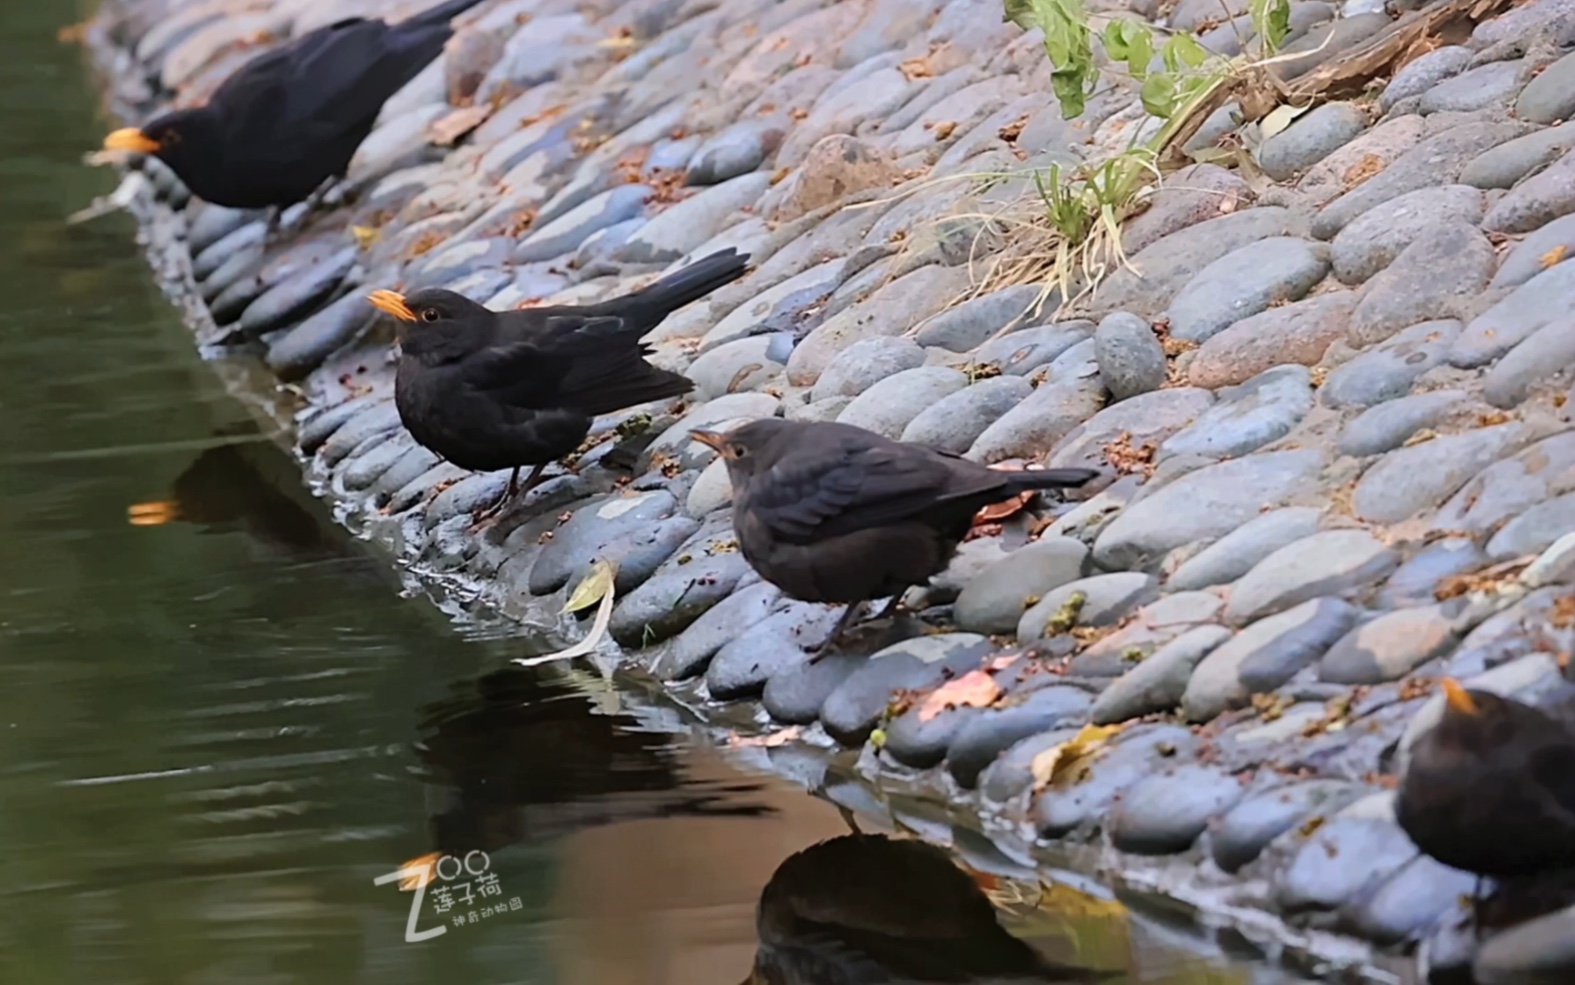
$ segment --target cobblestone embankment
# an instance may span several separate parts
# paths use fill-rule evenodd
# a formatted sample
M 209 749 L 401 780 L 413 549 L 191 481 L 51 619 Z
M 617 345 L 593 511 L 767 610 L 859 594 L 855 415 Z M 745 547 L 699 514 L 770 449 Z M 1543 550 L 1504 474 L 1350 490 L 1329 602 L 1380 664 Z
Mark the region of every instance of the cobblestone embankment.
M 306 474 L 349 525 L 458 599 L 573 638 L 556 612 L 595 559 L 618 563 L 612 631 L 631 679 L 649 680 L 725 732 L 787 733 L 753 747 L 760 759 L 857 808 L 878 797 L 907 824 L 1026 865 L 1066 864 L 1192 904 L 1210 921 L 1318 967 L 1394 981 L 1411 975 L 1413 948 L 1436 974 L 1474 962 L 1483 981 L 1575 976 L 1575 915 L 1558 913 L 1475 943 L 1459 928 L 1471 878 L 1422 858 L 1392 821 L 1392 786 L 1409 741 L 1437 712 L 1442 674 L 1534 701 L 1558 699 L 1575 628 L 1575 433 L 1568 422 L 1568 366 L 1575 351 L 1575 123 L 1575 2 L 1534 0 L 1480 21 L 1453 16 L 1407 47 L 1405 65 L 1350 101 L 1326 102 L 1260 143 L 1222 109 L 1189 146 L 1251 147 L 1170 173 L 1123 235 L 1133 265 L 1057 321 L 1034 286 L 983 285 L 987 257 L 1032 207 L 1024 180 L 986 185 L 976 177 L 1100 158 L 1146 128 L 1134 85 L 1107 83 L 1075 122 L 1061 119 L 1039 35 L 1001 22 L 998 0 L 493 0 L 464 15 L 444 57 L 391 102 L 351 170 L 363 194 L 263 253 L 261 216 L 195 204 L 155 165 L 137 204 L 154 258 L 205 346 L 254 345 L 299 412 L 291 429 Z M 722 466 L 685 429 L 773 415 L 846 421 L 990 462 L 1029 457 L 1111 470 L 1115 481 L 1067 511 L 1013 516 L 966 544 L 951 572 L 912 600 L 922 617 L 870 630 L 867 653 L 804 663 L 836 613 L 780 598 L 733 550 Z M 500 308 L 599 299 L 708 251 L 733 246 L 754 254 L 751 275 L 673 317 L 652 336 L 660 361 L 697 381 L 692 399 L 602 419 L 583 454 L 501 522 L 475 534 L 468 512 L 499 493 L 507 474 L 467 475 L 411 443 L 392 406 L 388 332 L 362 298 L 373 287 L 447 286 Z M 88 32 L 120 114 L 139 120 L 171 98 L 199 98 L 263 43 L 353 14 L 404 15 L 422 5 L 322 0 L 110 0 Z M 1426 17 L 1307 0 L 1292 7 L 1293 70 L 1305 73 Z M 1164 16 L 1216 47 L 1236 42 L 1241 0 L 1182 0 Z M 1087 724 L 1126 726 L 1081 748 L 1064 746 Z

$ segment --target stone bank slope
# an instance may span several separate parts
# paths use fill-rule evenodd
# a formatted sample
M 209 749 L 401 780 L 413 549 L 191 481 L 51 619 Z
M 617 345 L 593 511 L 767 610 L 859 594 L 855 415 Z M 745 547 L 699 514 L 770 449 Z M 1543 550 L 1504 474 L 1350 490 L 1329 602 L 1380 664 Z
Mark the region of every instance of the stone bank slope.
M 969 250 L 1018 184 L 986 190 L 965 176 L 1103 155 L 1143 125 L 1130 88 L 1108 86 L 1078 122 L 1061 121 L 1038 37 L 1001 22 L 996 0 L 494 0 L 467 14 L 445 57 L 393 101 L 353 167 L 362 195 L 262 255 L 260 217 L 197 205 L 151 164 L 145 228 L 208 344 L 255 342 L 304 403 L 295 437 L 307 471 L 344 516 L 425 578 L 443 579 L 517 619 L 552 625 L 565 593 L 598 557 L 619 563 L 613 633 L 635 663 L 718 715 L 732 702 L 769 728 L 798 724 L 807 743 L 851 748 L 877 787 L 952 805 L 1025 858 L 1048 850 L 1078 857 L 1118 882 L 1161 890 L 1335 963 L 1363 966 L 1362 940 L 1454 969 L 1474 959 L 1454 901 L 1471 881 L 1420 857 L 1393 823 L 1390 792 L 1408 740 L 1439 707 L 1431 682 L 1446 673 L 1534 700 L 1559 693 L 1558 656 L 1575 648 L 1568 591 L 1575 520 L 1575 432 L 1568 428 L 1565 369 L 1575 354 L 1575 124 L 1559 124 L 1575 107 L 1574 3 L 1523 3 L 1413 60 L 1365 102 L 1322 105 L 1258 146 L 1252 179 L 1209 163 L 1174 174 L 1125 233 L 1135 268 L 1109 279 L 1082 320 L 1036 317 L 1032 286 L 975 295 Z M 771 415 L 842 420 L 993 461 L 1029 456 L 1113 468 L 1117 481 L 1045 526 L 1020 516 L 973 542 L 926 597 L 938 634 L 898 625 L 875 658 L 837 656 L 805 666 L 835 613 L 785 600 L 751 574 L 732 544 L 722 468 L 684 430 Z M 473 535 L 467 511 L 499 493 L 506 476 L 463 474 L 411 443 L 392 406 L 388 337 L 361 298 L 369 287 L 446 285 L 497 307 L 596 300 L 704 253 L 731 245 L 755 254 L 753 274 L 672 318 L 652 336 L 661 360 L 695 378 L 693 400 L 606 418 L 577 462 L 496 527 Z M 198 99 L 270 36 L 287 36 L 353 13 L 403 14 L 421 3 L 110 0 L 90 32 L 122 112 L 141 116 L 175 93 Z M 1475 959 L 1486 978 L 1511 983 L 1525 966 L 1573 961 L 1570 916 L 1491 937 Z M 1310 63 L 1392 27 L 1387 15 L 1303 2 L 1292 16 Z M 1128 725 L 1040 790 L 1030 764 L 1089 723 Z M 1212 4 L 1181 0 L 1169 23 L 1208 33 Z M 981 667 L 950 708 L 924 694 Z M 1227 115 L 1203 134 L 1229 141 Z

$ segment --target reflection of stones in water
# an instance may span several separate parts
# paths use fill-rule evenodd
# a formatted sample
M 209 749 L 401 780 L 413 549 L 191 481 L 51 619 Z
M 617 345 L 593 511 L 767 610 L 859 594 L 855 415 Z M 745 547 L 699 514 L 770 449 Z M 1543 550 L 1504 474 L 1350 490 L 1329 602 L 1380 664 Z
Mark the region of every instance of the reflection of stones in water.
M 128 507 L 128 519 L 135 526 L 155 526 L 177 521 L 193 524 L 215 532 L 240 530 L 271 551 L 297 558 L 323 557 L 347 553 L 344 535 L 332 526 L 319 522 L 319 518 L 277 487 L 265 470 L 269 455 L 281 459 L 280 479 L 299 483 L 286 458 L 271 445 L 260 441 L 223 445 L 202 451 L 173 482 L 168 499 L 137 503 Z
M 817 844 L 786 859 L 762 891 L 757 913 L 758 952 L 747 985 L 868 985 L 904 982 L 1004 983 L 1092 982 L 1108 978 L 1113 974 L 1055 964 L 1005 929 L 980 884 L 953 863 L 943 850 L 922 842 L 875 835 L 848 835 Z
M 537 841 L 600 825 L 658 817 L 691 816 L 759 816 L 771 810 L 746 798 L 763 785 L 753 782 L 699 785 L 686 778 L 669 736 L 634 731 L 637 723 L 624 717 L 594 714 L 583 695 L 549 677 L 510 668 L 458 685 L 462 690 L 423 709 L 416 752 L 425 769 L 434 849 L 455 853 L 480 848 L 490 852 L 527 839 Z

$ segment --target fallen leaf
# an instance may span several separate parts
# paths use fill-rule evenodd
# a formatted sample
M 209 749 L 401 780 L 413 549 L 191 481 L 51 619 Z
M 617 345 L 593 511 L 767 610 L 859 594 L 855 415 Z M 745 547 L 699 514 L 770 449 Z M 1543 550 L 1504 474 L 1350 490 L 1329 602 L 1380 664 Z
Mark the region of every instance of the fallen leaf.
M 587 575 L 576 587 L 563 608 L 562 612 L 574 612 L 600 600 L 599 605 L 591 628 L 582 640 L 560 651 L 526 658 L 515 658 L 511 663 L 528 667 L 583 656 L 592 652 L 606 635 L 615 601 L 614 583 L 617 567 L 612 562 L 596 561 Z
M 1003 693 L 1000 686 L 989 673 L 983 670 L 973 670 L 947 683 L 929 694 L 919 706 L 918 717 L 921 722 L 928 722 L 946 709 L 962 707 L 987 707 L 995 702 Z
M 803 732 L 803 727 L 799 725 L 794 725 L 766 735 L 748 736 L 730 735 L 725 743 L 731 747 L 746 747 L 775 748 L 800 738 Z
M 1284 130 L 1301 115 L 1312 108 L 1312 103 L 1297 108 L 1288 104 L 1279 106 L 1264 117 L 1259 125 L 1262 138 L 1267 139 Z
M 427 140 L 435 146 L 450 146 L 484 122 L 492 115 L 493 110 L 490 105 L 483 104 L 458 109 L 430 123 L 427 129 Z
M 350 225 L 349 230 L 359 250 L 365 251 L 378 241 L 380 235 L 380 230 L 366 226 L 356 225 Z
M 1547 269 L 1563 261 L 1569 253 L 1569 247 L 1564 244 L 1559 244 L 1546 252 L 1539 257 L 1539 263 L 1542 269 Z
M 1009 499 L 988 505 L 980 509 L 974 516 L 972 520 L 972 525 L 997 523 L 1010 517 L 1023 510 L 1036 493 L 1032 491 L 1025 491 Z
M 1073 774 L 1074 766 L 1084 761 L 1101 750 L 1108 742 L 1110 738 L 1124 729 L 1124 724 L 1098 726 L 1090 724 L 1085 726 L 1072 738 L 1040 753 L 1031 762 L 1030 768 L 1036 790 L 1042 789 Z
M 596 561 L 587 575 L 577 586 L 561 610 L 566 613 L 578 611 L 593 604 L 612 592 L 616 566 L 612 562 Z

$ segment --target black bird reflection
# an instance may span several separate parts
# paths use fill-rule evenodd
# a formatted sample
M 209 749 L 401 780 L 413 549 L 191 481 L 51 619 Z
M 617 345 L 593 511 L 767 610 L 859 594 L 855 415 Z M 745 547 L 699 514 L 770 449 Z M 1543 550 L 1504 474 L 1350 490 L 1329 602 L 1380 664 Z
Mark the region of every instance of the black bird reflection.
M 1106 979 L 1111 973 L 1056 965 L 1004 929 L 983 890 L 940 849 L 919 841 L 858 834 L 831 839 L 799 852 L 782 863 L 763 890 L 757 910 L 758 949 L 752 972 L 742 985 L 907 985 L 919 983 L 974 983 L 978 985 L 1090 982 Z
M 434 855 L 461 856 L 475 848 L 491 853 L 518 842 L 542 840 L 599 825 L 649 818 L 683 816 L 758 816 L 771 812 L 769 807 L 748 801 L 747 794 L 762 789 L 759 783 L 697 785 L 683 776 L 668 736 L 633 731 L 633 720 L 593 713 L 584 694 L 539 673 L 506 668 L 459 686 L 457 693 L 424 708 L 416 750 L 429 786 L 429 824 Z

